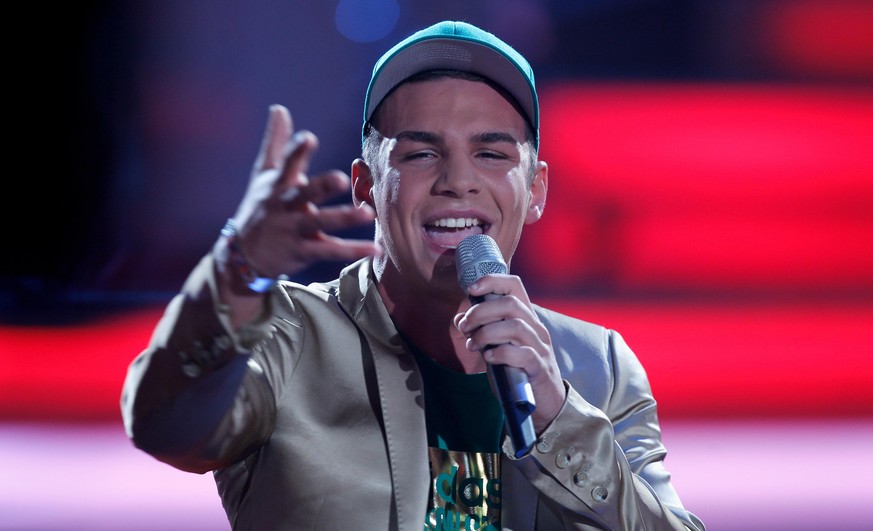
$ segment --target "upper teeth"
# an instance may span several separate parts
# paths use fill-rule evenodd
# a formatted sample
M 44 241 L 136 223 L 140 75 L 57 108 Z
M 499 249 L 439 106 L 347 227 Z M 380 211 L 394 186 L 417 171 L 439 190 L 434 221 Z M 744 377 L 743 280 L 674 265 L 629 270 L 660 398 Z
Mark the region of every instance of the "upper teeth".
M 431 224 L 438 227 L 459 228 L 481 225 L 481 221 L 476 218 L 446 218 L 437 220 Z

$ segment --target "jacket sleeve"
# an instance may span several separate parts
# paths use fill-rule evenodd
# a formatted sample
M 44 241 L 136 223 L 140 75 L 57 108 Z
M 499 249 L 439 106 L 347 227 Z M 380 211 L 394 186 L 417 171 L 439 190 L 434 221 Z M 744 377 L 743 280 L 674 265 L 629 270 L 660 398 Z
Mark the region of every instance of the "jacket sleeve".
M 121 409 L 126 432 L 136 446 L 159 460 L 185 471 L 200 473 L 222 467 L 244 456 L 268 438 L 275 420 L 275 402 L 271 388 L 260 366 L 251 355 L 252 346 L 269 331 L 268 322 L 232 334 L 227 316 L 217 302 L 212 260 L 207 255 L 191 273 L 182 290 L 168 305 L 146 349 L 134 359 L 129 367 L 121 397 Z
M 578 358 L 562 367 L 566 374 L 567 398 L 561 411 L 527 455 L 513 462 L 540 493 L 541 499 L 566 529 L 657 530 L 683 530 L 702 531 L 706 528 L 697 517 L 685 509 L 672 485 L 670 475 L 663 463 L 667 452 L 662 443 L 655 403 L 645 371 L 637 358 L 618 333 L 598 326 L 594 335 L 587 330 L 586 335 L 596 337 L 592 363 L 582 363 Z

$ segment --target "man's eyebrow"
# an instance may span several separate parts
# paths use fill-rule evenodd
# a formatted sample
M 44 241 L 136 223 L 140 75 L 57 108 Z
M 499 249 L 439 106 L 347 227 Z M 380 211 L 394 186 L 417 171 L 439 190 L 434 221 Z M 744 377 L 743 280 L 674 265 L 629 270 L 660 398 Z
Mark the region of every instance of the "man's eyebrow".
M 441 144 L 443 140 L 442 136 L 433 132 L 409 130 L 398 133 L 395 138 L 399 141 L 407 141 L 430 144 Z M 508 143 L 514 144 L 518 141 L 510 134 L 505 132 L 493 131 L 495 132 L 484 132 L 475 134 L 471 137 L 471 141 L 481 144 Z
M 434 144 L 438 144 L 442 142 L 442 138 L 441 136 L 431 132 L 421 131 L 401 131 L 395 136 L 396 140 L 401 141 L 403 140 L 421 143 Z
M 477 134 L 472 137 L 472 141 L 479 143 L 509 143 L 514 144 L 518 141 L 510 134 L 505 132 L 485 132 Z

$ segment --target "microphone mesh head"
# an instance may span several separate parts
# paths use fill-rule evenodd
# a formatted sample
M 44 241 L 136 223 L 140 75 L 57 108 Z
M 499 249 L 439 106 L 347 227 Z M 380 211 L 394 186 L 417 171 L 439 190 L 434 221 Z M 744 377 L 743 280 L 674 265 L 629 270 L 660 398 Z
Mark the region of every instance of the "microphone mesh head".
M 481 277 L 490 274 L 505 274 L 508 270 L 500 250 L 493 238 L 483 234 L 469 236 L 462 240 L 456 248 L 456 265 L 459 284 L 466 294 L 468 286 Z

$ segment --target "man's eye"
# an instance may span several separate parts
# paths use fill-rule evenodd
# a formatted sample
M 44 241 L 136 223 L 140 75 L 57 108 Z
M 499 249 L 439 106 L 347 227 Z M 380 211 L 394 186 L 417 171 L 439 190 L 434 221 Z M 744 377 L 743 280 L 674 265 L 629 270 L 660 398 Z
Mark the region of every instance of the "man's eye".
M 504 159 L 507 157 L 503 154 L 498 152 L 490 151 L 484 151 L 479 153 L 479 157 L 490 159 Z
M 427 151 L 420 151 L 416 152 L 411 152 L 407 154 L 402 158 L 405 160 L 419 160 L 431 158 L 435 155 L 431 152 Z

